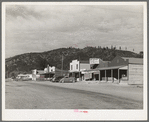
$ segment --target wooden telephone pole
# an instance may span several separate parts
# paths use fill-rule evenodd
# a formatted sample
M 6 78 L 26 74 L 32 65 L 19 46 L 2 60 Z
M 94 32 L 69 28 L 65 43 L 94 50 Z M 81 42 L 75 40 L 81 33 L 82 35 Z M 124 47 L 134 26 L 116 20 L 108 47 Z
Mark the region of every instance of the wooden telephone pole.
M 61 73 L 61 77 L 63 74 L 63 53 L 62 55 L 62 62 Z
M 80 55 L 79 57 L 79 82 L 80 80 Z

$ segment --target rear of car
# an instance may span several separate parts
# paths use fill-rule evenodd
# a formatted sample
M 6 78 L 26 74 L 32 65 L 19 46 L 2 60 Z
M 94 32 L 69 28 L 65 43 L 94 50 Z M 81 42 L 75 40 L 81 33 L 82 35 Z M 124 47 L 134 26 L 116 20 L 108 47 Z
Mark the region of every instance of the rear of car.
M 63 76 L 59 76 L 59 77 L 54 78 L 53 77 L 52 82 L 60 82 L 61 79 L 65 77 Z
M 76 78 L 74 77 L 65 77 L 61 79 L 60 82 L 63 83 L 72 83 L 76 82 Z

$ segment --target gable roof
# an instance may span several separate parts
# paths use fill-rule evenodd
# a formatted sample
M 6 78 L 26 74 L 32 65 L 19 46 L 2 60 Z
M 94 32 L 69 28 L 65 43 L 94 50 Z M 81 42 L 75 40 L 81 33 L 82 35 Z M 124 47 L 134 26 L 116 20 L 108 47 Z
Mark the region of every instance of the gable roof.
M 123 58 L 125 60 L 129 59 L 128 60 L 128 63 L 135 64 L 143 64 L 143 58 L 138 58 L 126 57 L 120 57 Z

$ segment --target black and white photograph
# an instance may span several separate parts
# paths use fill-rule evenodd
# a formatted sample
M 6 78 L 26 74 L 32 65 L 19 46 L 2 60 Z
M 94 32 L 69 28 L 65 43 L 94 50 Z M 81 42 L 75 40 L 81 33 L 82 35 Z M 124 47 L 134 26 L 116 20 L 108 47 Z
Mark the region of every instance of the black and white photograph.
M 2 5 L 2 119 L 10 121 L 17 120 L 72 120 L 147 120 L 147 2 L 3 2 Z

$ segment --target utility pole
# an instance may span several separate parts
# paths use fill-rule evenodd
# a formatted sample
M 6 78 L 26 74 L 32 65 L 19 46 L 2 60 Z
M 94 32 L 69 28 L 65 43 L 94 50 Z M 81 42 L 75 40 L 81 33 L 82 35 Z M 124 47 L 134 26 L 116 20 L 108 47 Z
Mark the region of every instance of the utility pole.
M 79 57 L 79 82 L 80 80 L 80 55 Z
M 63 53 L 62 56 L 62 62 L 61 73 L 61 77 L 63 73 L 63 71 L 62 73 L 63 67 Z

